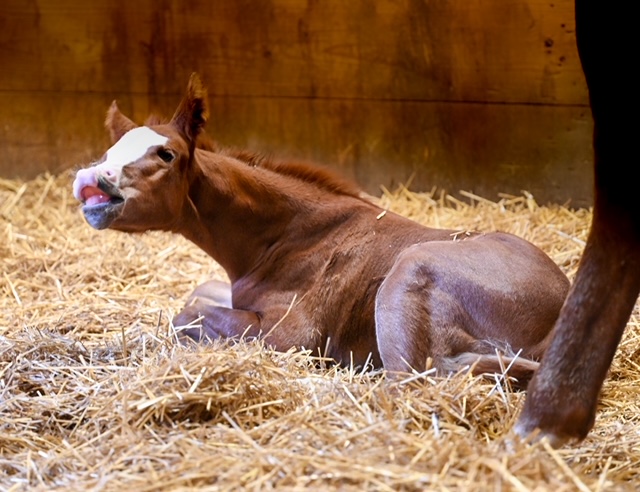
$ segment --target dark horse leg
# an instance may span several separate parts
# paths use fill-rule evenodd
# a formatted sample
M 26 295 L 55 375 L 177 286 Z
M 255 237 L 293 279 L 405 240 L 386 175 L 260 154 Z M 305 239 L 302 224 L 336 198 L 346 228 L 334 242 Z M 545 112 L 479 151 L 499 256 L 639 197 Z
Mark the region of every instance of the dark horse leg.
M 553 445 L 558 446 L 569 440 L 582 440 L 593 427 L 599 393 L 640 290 L 640 201 L 637 184 L 632 176 L 633 161 L 637 161 L 637 98 L 636 51 L 635 18 L 623 2 L 610 2 L 603 0 L 576 0 L 576 23 L 578 48 L 589 91 L 594 127 L 595 189 L 593 222 L 575 280 L 556 325 L 553 341 L 531 383 L 523 411 L 516 426 L 516 432 L 524 437 L 539 428 L 541 437 L 548 437 Z

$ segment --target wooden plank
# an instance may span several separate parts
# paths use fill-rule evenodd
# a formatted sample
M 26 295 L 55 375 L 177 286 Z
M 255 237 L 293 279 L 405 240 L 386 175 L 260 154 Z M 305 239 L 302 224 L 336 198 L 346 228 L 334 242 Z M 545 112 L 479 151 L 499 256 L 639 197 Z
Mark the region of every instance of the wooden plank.
M 192 0 L 187 7 L 179 0 L 160 2 L 145 0 L 133 2 L 102 0 L 81 3 L 76 0 L 44 0 L 40 2 L 5 0 L 0 8 L 6 29 L 0 31 L 0 54 L 6 67 L 0 85 L 2 91 L 125 92 L 159 94 L 180 94 L 189 71 L 201 71 L 214 94 L 244 97 L 350 98 L 434 101 L 507 102 L 538 104 L 587 104 L 586 91 L 576 52 L 572 1 L 514 0 L 400 0 L 307 2 L 300 0 Z
M 541 200 L 589 204 L 591 199 L 591 130 L 586 88 L 575 49 L 573 1 L 511 0 L 363 0 L 312 2 L 301 0 L 191 0 L 186 7 L 182 1 L 43 0 L 36 2 L 5 0 L 0 5 L 0 143 L 4 151 L 0 175 L 28 177 L 44 170 L 56 171 L 88 161 L 106 148 L 101 122 L 107 105 L 116 97 L 123 110 L 141 121 L 153 108 L 170 115 L 182 94 L 190 71 L 200 71 L 209 90 L 214 113 L 210 127 L 223 142 L 318 160 L 335 165 L 375 193 L 380 184 L 391 187 L 412 177 L 415 189 L 444 188 L 452 192 L 462 188 L 491 198 L 498 192 L 518 193 L 525 188 Z
M 30 178 L 45 171 L 58 172 L 84 164 L 96 157 L 97 152 L 105 150 L 107 139 L 101 122 L 104 118 L 107 106 L 103 97 L 97 97 L 92 94 L 59 94 L 43 93 L 39 94 L 0 93 L 0 146 L 3 150 L 3 157 L 0 161 L 0 176 Z
M 472 191 L 487 198 L 496 199 L 499 193 L 521 194 L 524 189 L 543 202 L 570 203 L 575 206 L 588 206 L 592 199 L 592 151 L 590 143 L 592 124 L 589 108 L 578 107 L 383 101 L 376 102 L 352 100 L 333 101 L 296 100 L 283 102 L 266 98 L 213 98 L 209 133 L 223 143 L 270 153 L 309 159 L 335 167 L 374 194 L 379 193 L 381 184 L 391 189 L 410 181 L 414 190 L 429 190 L 435 186 L 456 194 L 460 190 Z

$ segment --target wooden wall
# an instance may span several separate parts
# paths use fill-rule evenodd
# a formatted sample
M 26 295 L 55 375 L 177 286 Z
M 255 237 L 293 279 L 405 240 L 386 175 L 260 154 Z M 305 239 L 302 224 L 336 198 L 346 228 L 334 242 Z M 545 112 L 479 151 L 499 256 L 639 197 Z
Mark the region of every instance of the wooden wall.
M 107 106 L 115 98 L 123 111 L 140 122 L 151 111 L 171 116 L 192 71 L 199 71 L 209 89 L 212 115 L 208 131 L 222 143 L 291 156 L 313 159 L 336 167 L 374 193 L 411 180 L 411 189 L 428 190 L 435 186 L 454 193 L 461 189 L 494 199 L 499 192 L 518 194 L 527 189 L 541 202 L 567 202 L 579 207 L 592 203 L 591 122 L 587 93 L 575 46 L 573 0 L 39 0 L 1 0 L 0 17 L 0 177 L 30 177 L 45 170 L 56 172 L 85 163 L 105 151 L 107 143 L 102 124 Z

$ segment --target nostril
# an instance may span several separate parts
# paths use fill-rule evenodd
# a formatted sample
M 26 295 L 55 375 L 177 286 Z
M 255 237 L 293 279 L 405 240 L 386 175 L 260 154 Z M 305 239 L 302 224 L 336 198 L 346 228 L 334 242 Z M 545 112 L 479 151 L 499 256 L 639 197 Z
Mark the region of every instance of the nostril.
M 113 183 L 115 183 L 117 179 L 117 175 L 115 171 L 110 169 L 103 169 L 100 174 L 109 181 Z

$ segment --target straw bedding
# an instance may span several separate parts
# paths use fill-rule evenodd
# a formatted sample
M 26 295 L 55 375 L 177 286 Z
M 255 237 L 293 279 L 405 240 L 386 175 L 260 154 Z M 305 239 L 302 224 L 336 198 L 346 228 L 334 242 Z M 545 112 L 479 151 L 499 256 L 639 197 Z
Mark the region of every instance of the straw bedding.
M 0 293 L 0 490 L 334 490 L 632 490 L 640 472 L 640 344 L 639 311 L 636 307 L 604 388 L 595 429 L 584 442 L 555 451 L 543 442 L 532 445 L 515 440 L 511 432 L 525 395 L 511 390 L 508 383 L 461 374 L 445 379 L 409 374 L 404 381 L 388 381 L 382 372 L 365 373 L 353 368 L 335 369 L 314 352 L 275 353 L 257 342 L 202 347 L 177 345 L 169 320 L 196 284 L 225 273 L 208 257 L 182 238 L 160 233 L 137 235 L 96 231 L 86 225 L 70 192 L 70 173 L 27 181 L 0 180 Z M 572 279 L 589 229 L 590 211 L 557 206 L 540 207 L 531 196 L 505 197 L 495 204 L 470 195 L 465 203 L 437 193 L 414 194 L 402 189 L 381 196 L 382 205 L 428 225 L 466 229 L 511 231 L 542 247 Z

